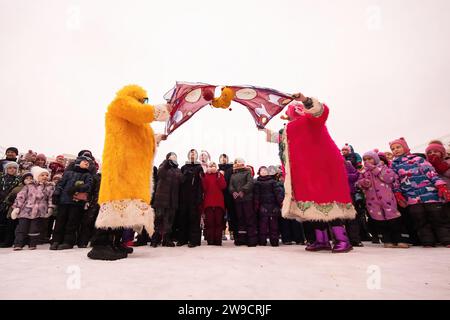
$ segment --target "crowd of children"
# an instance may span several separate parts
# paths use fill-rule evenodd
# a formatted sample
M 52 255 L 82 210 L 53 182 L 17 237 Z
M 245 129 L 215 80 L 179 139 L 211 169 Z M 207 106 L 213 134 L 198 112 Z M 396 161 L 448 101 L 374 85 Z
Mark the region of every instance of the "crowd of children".
M 241 158 L 236 158 L 232 164 L 226 154 L 220 155 L 218 164 L 213 162 L 209 153 L 192 149 L 188 154 L 186 163 L 179 169 L 178 156 L 172 151 L 161 164 L 153 170 L 153 191 L 151 205 L 155 210 L 154 233 L 150 236 L 145 229 L 136 238 L 133 230 L 121 230 L 119 248 L 144 245 L 172 247 L 188 245 L 191 249 L 202 244 L 202 236 L 208 245 L 220 246 L 224 240 L 234 240 L 235 246 L 279 246 L 280 238 L 283 245 L 313 243 L 316 239 L 311 223 L 281 218 L 281 210 L 284 197 L 283 174 L 280 166 L 261 166 L 257 172 Z M 367 151 L 361 158 L 349 144 L 341 149 L 346 166 L 352 201 L 357 212 L 356 219 L 344 223 L 353 246 L 363 246 L 362 241 L 381 242 L 387 248 L 409 248 L 411 244 L 432 247 L 440 245 L 450 248 L 450 157 L 442 141 L 431 141 L 424 154 L 412 154 L 404 138 L 390 142 L 390 152 Z M 5 158 L 0 161 L 0 247 L 20 250 L 27 246 L 35 250 L 38 244 L 51 243 L 50 250 L 72 249 L 75 245 L 84 249 L 95 237 L 95 221 L 99 211 L 98 198 L 101 177 L 98 164 L 90 151 L 82 149 L 74 161 L 68 161 L 62 155 L 49 164 L 45 155 L 30 151 L 20 156 L 17 148 L 11 147 L 6 150 Z

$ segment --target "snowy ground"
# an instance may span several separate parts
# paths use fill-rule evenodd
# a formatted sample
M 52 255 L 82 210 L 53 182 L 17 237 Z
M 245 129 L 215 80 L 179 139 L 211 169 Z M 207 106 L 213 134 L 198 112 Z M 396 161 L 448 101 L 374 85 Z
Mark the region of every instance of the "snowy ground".
M 89 249 L 78 249 L 63 251 L 49 251 L 47 245 L 40 246 L 37 250 L 14 252 L 10 249 L 0 249 L 1 270 L 0 275 L 0 299 L 450 299 L 450 249 L 442 248 L 425 249 L 418 247 L 407 249 L 385 249 L 369 243 L 363 248 L 355 248 L 350 254 L 306 253 L 303 246 L 258 247 L 254 248 L 236 247 L 226 240 L 223 247 L 210 247 L 205 245 L 195 248 L 164 248 L 138 247 L 128 259 L 112 262 L 94 261 L 85 257 Z

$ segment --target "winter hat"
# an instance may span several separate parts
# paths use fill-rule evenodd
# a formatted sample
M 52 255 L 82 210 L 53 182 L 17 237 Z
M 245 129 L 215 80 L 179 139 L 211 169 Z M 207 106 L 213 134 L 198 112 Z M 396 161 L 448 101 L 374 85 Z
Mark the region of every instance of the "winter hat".
M 378 156 L 380 160 L 381 161 L 385 163 L 387 166 L 389 163 L 389 161 L 385 153 L 383 152 L 378 152 Z
M 18 170 L 19 169 L 19 165 L 15 162 L 14 161 L 10 161 L 5 163 L 3 169 L 4 167 L 4 173 L 6 174 L 8 168 L 10 167 L 14 167 Z
M 9 147 L 6 149 L 6 153 L 10 151 L 14 152 L 17 156 L 19 154 L 18 149 L 15 147 Z
M 94 158 L 91 151 L 89 150 L 82 150 L 78 153 L 78 157 L 85 156 L 86 156 L 93 159 Z
M 437 143 L 435 142 L 437 141 L 432 141 L 436 143 L 434 143 L 429 144 L 427 148 L 426 149 L 426 153 L 427 155 L 429 151 L 437 151 L 441 153 L 441 158 L 443 159 L 445 158 L 447 153 L 445 147 L 441 144 Z
M 21 178 L 21 179 L 22 185 L 27 177 L 32 177 L 33 179 L 33 174 L 30 172 L 26 172 L 28 173 L 23 174 Z
M 202 150 L 200 154 L 200 155 L 205 154 L 207 155 L 207 161 L 210 161 L 211 159 L 210 155 L 206 150 Z
M 43 154 L 38 154 L 36 158 L 36 160 L 44 160 L 46 163 L 47 159 L 46 156 Z
M 33 179 L 36 181 L 38 181 L 38 177 L 43 173 L 47 173 L 50 177 L 50 174 L 48 170 L 40 167 L 39 166 L 35 166 L 31 168 L 31 174 L 33 175 Z
M 75 167 L 79 167 L 82 161 L 86 161 L 89 162 L 89 166 L 91 164 L 92 160 L 91 158 L 84 156 L 79 156 L 81 157 L 77 157 L 75 161 Z
M 177 155 L 173 152 L 169 152 L 166 156 L 165 160 L 166 159 L 167 160 L 173 155 Z
M 277 173 L 277 168 L 274 166 L 272 165 L 268 167 L 268 169 L 269 175 L 273 176 L 274 175 Z
M 352 152 L 351 146 L 347 143 L 343 146 L 345 147 L 342 147 L 341 151 L 346 150 L 350 153 Z
M 410 153 L 410 149 L 405 139 L 406 138 L 401 137 L 398 139 L 394 140 L 389 143 L 390 147 L 395 144 L 400 144 L 403 148 L 406 154 L 408 154 Z
M 378 154 L 377 151 L 378 150 L 373 150 L 375 151 L 369 151 L 365 153 L 364 152 L 363 159 L 366 157 L 369 157 L 373 159 L 374 159 L 375 163 L 375 164 L 379 164 L 380 163 L 380 159 Z
M 56 160 L 65 160 L 65 157 L 62 155 L 58 155 L 56 158 Z
M 35 156 L 37 156 L 37 153 L 32 151 L 33 150 L 29 150 L 24 156 L 25 160 L 27 161 L 31 161 L 31 157 L 34 155 Z
M 242 158 L 236 158 L 233 164 L 233 169 L 237 169 L 244 168 L 245 166 L 245 160 Z

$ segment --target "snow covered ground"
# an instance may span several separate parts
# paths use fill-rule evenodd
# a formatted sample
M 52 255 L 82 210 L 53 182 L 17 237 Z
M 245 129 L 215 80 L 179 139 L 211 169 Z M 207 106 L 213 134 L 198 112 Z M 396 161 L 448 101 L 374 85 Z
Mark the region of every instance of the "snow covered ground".
M 303 246 L 258 247 L 254 248 L 236 247 L 229 241 L 225 241 L 223 247 L 210 247 L 205 245 L 195 248 L 164 248 L 138 247 L 128 259 L 112 262 L 94 261 L 85 257 L 89 249 L 78 249 L 63 251 L 49 251 L 47 245 L 40 246 L 37 250 L 14 252 L 10 249 L 0 249 L 0 299 L 450 299 L 450 250 L 445 248 L 426 249 L 419 247 L 407 249 L 387 249 L 367 243 L 365 248 L 355 248 L 350 254 L 306 253 Z

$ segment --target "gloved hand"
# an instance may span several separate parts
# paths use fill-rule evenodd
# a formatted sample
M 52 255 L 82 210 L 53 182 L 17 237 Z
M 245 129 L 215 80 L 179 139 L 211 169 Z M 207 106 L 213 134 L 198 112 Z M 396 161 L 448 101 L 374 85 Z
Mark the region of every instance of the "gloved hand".
M 371 187 L 371 181 L 368 179 L 364 179 L 361 181 L 361 185 L 362 187 L 367 189 Z
M 407 205 L 407 201 L 401 192 L 395 192 L 395 194 L 394 194 L 397 201 L 397 203 L 400 207 L 405 208 Z
M 53 212 L 53 208 L 51 207 L 49 207 L 47 211 L 47 215 L 46 213 L 45 218 L 48 218 L 52 216 Z
M 237 199 L 239 197 L 239 193 L 237 192 L 233 192 L 232 196 L 233 196 L 234 199 Z
M 15 208 L 11 213 L 11 219 L 14 220 L 18 218 L 18 213 L 19 215 L 20 210 L 19 208 Z
M 447 187 L 447 185 L 439 185 L 438 187 L 437 185 L 438 193 L 439 197 L 443 199 L 447 202 L 449 202 L 450 200 L 450 192 Z
M 244 192 L 242 191 L 239 192 L 239 197 L 243 198 L 244 196 Z

